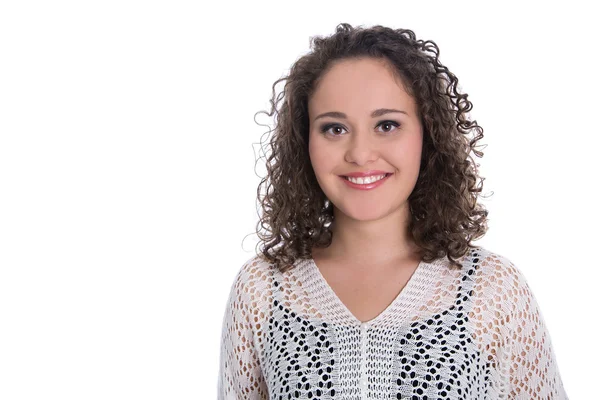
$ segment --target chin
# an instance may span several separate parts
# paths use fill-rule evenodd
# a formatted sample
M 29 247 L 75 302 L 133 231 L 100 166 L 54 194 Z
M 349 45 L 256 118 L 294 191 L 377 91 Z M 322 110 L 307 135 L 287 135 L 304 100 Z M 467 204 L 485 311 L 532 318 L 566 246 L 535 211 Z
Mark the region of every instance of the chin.
M 374 206 L 364 205 L 355 204 L 350 207 L 344 207 L 339 209 L 339 213 L 343 214 L 347 217 L 354 220 L 361 221 L 367 221 L 378 220 L 384 217 L 389 214 L 389 208 L 379 206 L 373 207 Z

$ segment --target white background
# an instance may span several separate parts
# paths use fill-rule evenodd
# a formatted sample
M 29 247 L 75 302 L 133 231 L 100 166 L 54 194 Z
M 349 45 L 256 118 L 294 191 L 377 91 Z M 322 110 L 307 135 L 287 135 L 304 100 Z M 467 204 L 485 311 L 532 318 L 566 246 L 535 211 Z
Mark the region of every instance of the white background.
M 121 1 L 4 1 L 0 7 L 0 397 L 4 399 L 215 399 L 222 318 L 233 277 L 255 250 L 256 189 L 264 168 L 254 166 L 260 138 L 266 129 L 253 122 L 255 112 L 268 109 L 272 83 L 285 74 L 296 59 L 309 50 L 309 36 L 332 34 L 338 22 L 367 26 L 376 24 L 412 29 L 419 39 L 432 40 L 441 48 L 440 59 L 456 76 L 474 106 L 471 115 L 484 129 L 485 157 L 476 159 L 485 178 L 484 194 L 494 194 L 483 202 L 490 211 L 489 233 L 477 243 L 510 259 L 523 271 L 539 302 L 552 339 L 565 387 L 572 399 L 589 398 L 597 384 L 597 363 L 600 358 L 594 327 L 598 313 L 598 144 L 598 25 L 591 7 L 572 1 L 561 4 L 446 2 L 275 2 Z

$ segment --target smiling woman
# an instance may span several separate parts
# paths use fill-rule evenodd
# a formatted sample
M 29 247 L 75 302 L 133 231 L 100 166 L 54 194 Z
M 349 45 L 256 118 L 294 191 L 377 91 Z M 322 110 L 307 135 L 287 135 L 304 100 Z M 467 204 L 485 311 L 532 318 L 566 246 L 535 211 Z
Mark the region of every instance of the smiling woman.
M 404 89 L 401 81 L 385 59 L 359 57 L 335 61 L 321 77 L 308 102 L 309 131 L 308 144 L 310 160 L 319 186 L 334 206 L 335 223 L 332 228 L 333 237 L 328 251 L 352 255 L 349 250 L 364 242 L 365 237 L 353 236 L 357 243 L 343 243 L 337 239 L 349 236 L 336 235 L 335 231 L 364 227 L 385 237 L 385 241 L 378 240 L 376 246 L 363 248 L 360 255 L 376 263 L 378 258 L 390 256 L 379 250 L 396 247 L 402 252 L 410 238 L 397 228 L 407 225 L 410 215 L 407 200 L 413 190 L 419 174 L 422 145 L 422 127 L 415 102 Z M 339 178 L 354 174 L 385 177 L 370 186 L 359 185 Z M 341 109 L 347 112 L 322 112 L 322 110 Z M 340 128 L 340 133 L 328 133 L 333 128 Z M 389 107 L 373 109 L 381 105 Z M 385 224 L 376 222 L 386 220 Z
M 458 79 L 439 62 L 436 43 L 417 39 L 412 31 L 377 26 L 366 28 L 340 24 L 332 36 L 312 38 L 312 51 L 296 61 L 287 77 L 283 93 L 273 97 L 270 116 L 277 115 L 266 172 L 257 192 L 263 210 L 257 231 L 263 243 L 259 252 L 241 267 L 231 288 L 222 329 L 221 358 L 218 387 L 220 399 L 365 399 L 369 398 L 456 399 L 567 399 L 550 339 L 540 309 L 522 273 L 508 258 L 470 243 L 486 234 L 487 211 L 477 202 L 482 182 L 470 153 L 482 156 L 475 148 L 484 130 L 466 116 L 472 105 L 458 89 Z

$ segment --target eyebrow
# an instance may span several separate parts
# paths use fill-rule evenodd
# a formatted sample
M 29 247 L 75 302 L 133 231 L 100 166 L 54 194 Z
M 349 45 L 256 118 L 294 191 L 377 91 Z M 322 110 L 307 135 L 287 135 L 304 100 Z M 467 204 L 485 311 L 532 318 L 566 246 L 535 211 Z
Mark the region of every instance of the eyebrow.
M 407 112 L 401 110 L 384 108 L 380 108 L 375 110 L 371 113 L 371 117 L 373 118 L 381 116 L 385 114 L 392 113 L 402 113 L 408 115 Z M 312 121 L 315 121 L 320 118 L 327 117 L 327 116 L 337 118 L 346 119 L 347 117 L 345 113 L 335 111 L 331 111 L 319 115 Z

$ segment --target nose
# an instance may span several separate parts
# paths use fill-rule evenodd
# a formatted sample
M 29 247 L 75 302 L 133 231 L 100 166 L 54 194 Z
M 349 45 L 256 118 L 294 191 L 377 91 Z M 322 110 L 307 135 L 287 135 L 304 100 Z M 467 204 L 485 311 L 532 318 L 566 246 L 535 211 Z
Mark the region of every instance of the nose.
M 356 132 L 353 134 L 348 142 L 348 146 L 346 150 L 345 157 L 345 161 L 359 165 L 365 165 L 378 159 L 379 155 L 379 150 L 376 142 L 376 138 L 366 132 Z

